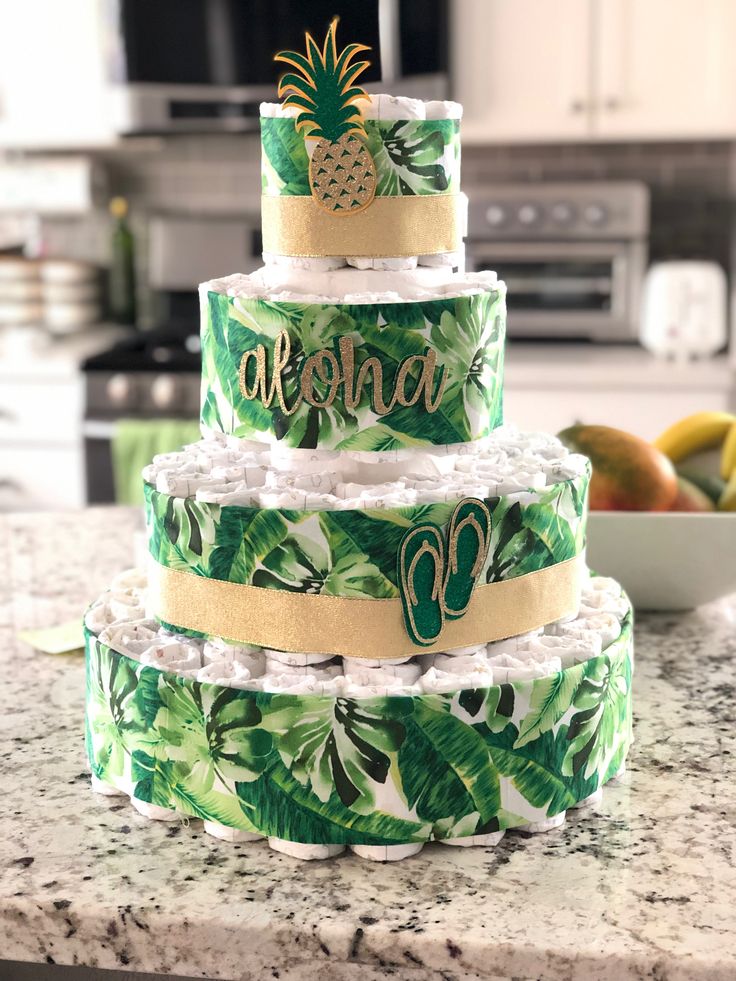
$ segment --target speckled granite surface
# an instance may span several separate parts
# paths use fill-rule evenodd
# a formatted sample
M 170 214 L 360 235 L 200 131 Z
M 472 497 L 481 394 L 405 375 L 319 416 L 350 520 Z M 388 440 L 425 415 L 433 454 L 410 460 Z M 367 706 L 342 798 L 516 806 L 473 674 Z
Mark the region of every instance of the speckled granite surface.
M 83 666 L 81 656 L 62 658 L 17 651 L 16 629 L 52 624 L 76 615 L 113 574 L 132 562 L 132 532 L 141 522 L 136 511 L 94 509 L 77 515 L 0 517 L 0 561 L 4 574 L 0 597 L 0 783 L 3 807 L 0 840 L 0 952 L 9 960 L 77 964 L 207 978 L 294 981 L 374 981 L 387 977 L 419 981 L 497 981 L 501 978 L 588 981 L 641 978 L 675 981 L 736 978 L 736 916 L 734 747 L 736 659 L 736 599 L 686 616 L 641 617 L 637 630 L 636 743 L 627 777 L 606 789 L 602 804 L 571 815 L 563 829 L 532 838 L 510 835 L 495 849 L 453 849 L 434 844 L 400 865 L 373 865 L 348 856 L 328 863 L 300 863 L 258 844 L 233 846 L 205 835 L 196 821 L 186 827 L 146 822 L 121 798 L 100 798 L 89 791 L 83 744 Z

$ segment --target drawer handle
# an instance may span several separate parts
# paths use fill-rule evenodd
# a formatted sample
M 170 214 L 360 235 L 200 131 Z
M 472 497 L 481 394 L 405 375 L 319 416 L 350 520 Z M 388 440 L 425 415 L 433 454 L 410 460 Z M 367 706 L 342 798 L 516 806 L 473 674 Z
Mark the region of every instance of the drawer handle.
M 18 422 L 18 417 L 16 413 L 6 408 L 0 407 L 0 421 L 14 422 Z
M 9 478 L 0 478 L 0 489 L 5 489 L 13 491 L 22 492 L 23 488 L 21 484 L 14 480 Z

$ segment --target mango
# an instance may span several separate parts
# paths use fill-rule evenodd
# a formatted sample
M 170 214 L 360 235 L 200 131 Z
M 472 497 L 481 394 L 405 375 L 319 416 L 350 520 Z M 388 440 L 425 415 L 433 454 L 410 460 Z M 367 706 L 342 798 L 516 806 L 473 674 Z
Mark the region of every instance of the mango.
M 678 494 L 677 477 L 673 465 L 665 455 L 645 440 L 627 432 L 606 426 L 581 424 L 564 429 L 558 436 L 569 449 L 590 457 L 593 469 L 590 487 L 589 505 L 591 510 L 665 511 L 670 509 Z

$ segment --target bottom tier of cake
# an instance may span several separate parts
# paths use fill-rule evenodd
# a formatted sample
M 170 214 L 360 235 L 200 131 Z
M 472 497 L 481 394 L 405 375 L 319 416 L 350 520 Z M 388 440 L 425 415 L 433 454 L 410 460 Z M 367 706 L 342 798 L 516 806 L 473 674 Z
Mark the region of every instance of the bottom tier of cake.
M 492 846 L 509 830 L 537 833 L 562 825 L 566 810 L 596 801 L 604 784 L 622 773 L 631 741 L 632 613 L 627 599 L 613 580 L 593 577 L 585 584 L 579 617 L 537 632 L 473 648 L 415 657 L 391 663 L 286 653 L 173 634 L 145 616 L 145 576 L 133 571 L 120 577 L 88 612 L 86 619 L 87 667 L 86 739 L 94 791 L 104 794 L 125 794 L 140 813 L 155 820 L 203 819 L 206 832 L 235 843 L 267 838 L 271 848 L 304 859 L 327 858 L 349 849 L 363 858 L 384 861 L 409 857 L 431 841 L 460 846 Z

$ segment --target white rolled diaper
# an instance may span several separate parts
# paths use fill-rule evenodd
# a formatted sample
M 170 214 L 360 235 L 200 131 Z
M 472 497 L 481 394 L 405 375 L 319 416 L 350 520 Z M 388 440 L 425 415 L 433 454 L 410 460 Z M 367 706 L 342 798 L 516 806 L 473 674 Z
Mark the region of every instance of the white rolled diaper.
M 602 613 L 612 613 L 621 619 L 628 609 L 628 604 L 619 584 L 615 580 L 605 577 L 592 577 L 583 585 L 580 608 L 580 615 L 585 617 Z
M 421 675 L 421 669 L 418 663 L 408 662 L 396 664 L 387 664 L 376 667 L 366 667 L 355 663 L 355 659 L 345 659 L 343 667 L 345 678 L 345 690 L 349 687 L 391 687 L 396 683 L 407 686 L 415 684 Z
M 205 820 L 203 823 L 204 831 L 212 836 L 225 841 L 234 843 L 241 842 L 250 842 L 258 840 L 262 840 L 265 836 L 260 834 L 226 826 L 217 822 Z
M 172 671 L 184 676 L 189 676 L 192 672 L 195 676 L 202 667 L 201 650 L 192 644 L 173 640 L 169 642 L 151 646 L 141 652 L 139 659 L 142 664 L 152 666 L 164 670 Z
M 100 642 L 122 653 L 135 659 L 139 659 L 142 654 L 158 644 L 165 642 L 160 635 L 159 626 L 154 620 L 142 620 L 118 624 L 113 623 L 100 633 L 99 638 Z
M 343 267 L 346 263 L 343 257 L 311 257 L 283 256 L 278 254 L 262 252 L 263 264 L 280 266 L 292 270 L 305 270 L 311 272 L 328 272 Z
M 439 671 L 454 674 L 464 674 L 488 671 L 490 676 L 489 662 L 485 651 L 481 649 L 473 653 L 461 655 L 440 653 L 428 656 L 433 660 L 431 664 L 426 667 L 434 667 Z
M 252 677 L 259 677 L 265 671 L 265 654 L 261 648 L 251 645 L 241 645 L 231 644 L 221 638 L 209 638 L 204 643 L 202 651 L 202 660 L 205 665 L 215 662 L 224 661 L 237 663 L 246 668 Z
M 494 847 L 504 838 L 505 834 L 504 829 L 499 831 L 485 834 L 473 835 L 462 837 L 441 839 L 440 843 L 446 845 L 460 847 L 469 847 L 473 846 L 484 847 Z
M 399 861 L 417 854 L 423 849 L 423 842 L 398 845 L 353 845 L 349 846 L 350 850 L 359 857 L 370 861 L 383 862 Z
M 601 613 L 592 613 L 587 616 L 562 623 L 553 624 L 547 628 L 547 632 L 551 635 L 566 637 L 581 638 L 592 635 L 599 635 L 604 650 L 620 636 L 621 630 L 621 622 L 614 613 Z
M 113 586 L 110 591 L 108 601 L 109 611 L 114 620 L 127 619 L 145 619 L 145 612 L 141 590 L 133 588 L 122 588 Z
M 540 629 L 507 638 L 497 641 L 489 642 L 486 646 L 486 651 L 489 657 L 497 654 L 501 654 L 505 653 L 513 655 L 518 651 L 527 649 L 529 642 L 530 641 L 543 635 L 543 628 L 538 628 Z
M 462 673 L 456 672 L 442 671 L 432 667 L 425 671 L 420 680 L 421 690 L 428 694 L 437 694 L 450 693 L 466 689 L 485 688 L 493 684 L 498 683 L 490 667 L 486 667 Z
M 270 662 L 277 662 L 286 667 L 305 665 L 314 665 L 323 664 L 332 660 L 333 655 L 322 653 L 299 653 L 279 651 L 274 649 L 264 649 L 263 654 L 267 657 Z
M 314 673 L 302 675 L 285 673 L 277 674 L 267 673 L 260 681 L 263 691 L 276 694 L 309 695 L 319 695 L 336 696 L 342 693 L 342 675 L 322 680 L 318 679 Z
M 331 681 L 343 675 L 343 665 L 334 660 L 325 661 L 321 663 L 304 665 L 294 664 L 285 664 L 269 657 L 266 652 L 266 666 L 264 683 L 270 685 L 272 680 L 288 678 L 293 679 L 313 679 L 318 682 Z
M 522 660 L 520 655 L 514 656 L 505 653 L 495 655 L 489 658 L 489 663 L 491 667 L 496 684 L 500 684 L 537 678 L 547 677 L 560 671 L 562 667 L 561 661 L 558 656 L 545 657 L 545 659 L 537 661 L 531 655 Z
M 291 857 L 306 860 L 322 860 L 334 857 L 342 853 L 345 849 L 344 845 L 303 844 L 273 837 L 268 837 L 268 843 L 271 849 Z
M 248 668 L 235 661 L 222 660 L 206 664 L 196 672 L 196 681 L 247 690 L 260 690 L 262 686 L 260 678 L 254 678 Z
M 602 644 L 600 635 L 592 631 L 580 637 L 544 635 L 529 642 L 529 651 L 541 659 L 553 657 L 559 657 L 562 667 L 566 668 L 586 661 L 599 655 L 602 649 Z
M 111 610 L 106 596 L 101 598 L 101 601 L 96 603 L 87 610 L 84 620 L 85 625 L 93 634 L 98 635 L 105 631 L 107 627 L 113 624 L 116 619 Z

